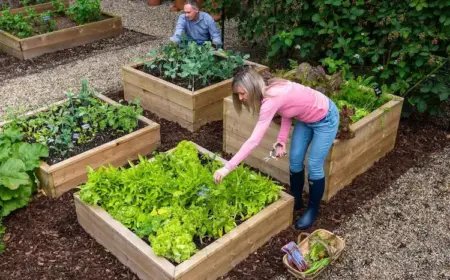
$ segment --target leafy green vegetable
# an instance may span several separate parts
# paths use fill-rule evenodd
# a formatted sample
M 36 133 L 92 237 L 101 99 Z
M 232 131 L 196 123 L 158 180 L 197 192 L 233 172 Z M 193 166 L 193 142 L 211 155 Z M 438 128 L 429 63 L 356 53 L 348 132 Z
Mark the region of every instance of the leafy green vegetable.
M 19 159 L 11 158 L 4 162 L 0 166 L 0 184 L 12 190 L 16 189 L 21 185 L 25 185 L 30 183 L 30 179 L 28 175 L 25 171 L 25 163 Z
M 67 15 L 79 25 L 85 24 L 91 22 L 99 21 L 102 15 L 101 6 L 100 0 L 77 0 L 72 3 L 66 11 L 66 15 Z
M 321 259 L 322 259 L 327 256 L 328 253 L 325 246 L 322 243 L 318 242 L 313 242 L 309 253 L 309 258 L 314 262 L 318 261 Z
M 328 266 L 329 262 L 329 258 L 324 258 L 320 260 L 315 262 L 311 265 L 309 269 L 303 272 L 305 274 L 312 274 L 318 271 L 320 268 Z
M 155 253 L 179 263 L 187 259 L 197 251 L 194 241 L 195 236 L 202 243 L 204 238 L 218 238 L 236 227 L 236 222 L 248 219 L 279 198 L 279 193 L 282 187 L 275 184 L 269 179 L 253 172 L 241 165 L 228 175 L 221 184 L 215 184 L 212 179 L 213 172 L 224 164 L 207 155 L 199 155 L 193 142 L 181 141 L 172 153 L 157 153 L 152 162 L 141 157 L 138 165 L 130 164 L 131 168 L 102 167 L 95 171 L 90 168 L 87 183 L 80 187 L 80 198 L 88 204 L 99 205 L 124 225 L 134 231 L 139 237 L 148 239 Z
M 333 97 L 333 99 L 341 110 L 343 104 L 356 109 L 356 114 L 351 118 L 355 122 L 362 118 L 391 100 L 391 96 L 390 98 L 385 92 L 378 98 L 374 93 L 373 87 L 376 84 L 372 83 L 373 77 L 364 78 L 360 76 L 355 79 L 350 79 L 344 82 L 341 86 L 341 91 Z
M 10 33 L 21 38 L 26 38 L 38 35 L 52 32 L 57 30 L 56 18 L 62 16 L 66 15 L 78 25 L 84 24 L 101 20 L 102 14 L 100 0 L 77 0 L 70 4 L 69 8 L 67 10 L 62 0 L 51 0 L 54 9 L 39 13 L 34 7 L 26 7 L 24 12 L 20 12 L 12 15 L 10 6 L 2 10 L 2 16 L 0 16 L 0 29 Z
M 36 186 L 36 178 L 33 172 L 34 169 L 39 166 L 39 162 L 40 158 L 48 156 L 48 151 L 46 147 L 37 143 L 30 144 L 21 141 L 23 137 L 17 129 L 9 128 L 0 132 L 0 217 L 6 216 L 11 212 L 26 205 Z
M 329 265 L 330 254 L 328 250 L 336 246 L 337 242 L 336 237 L 333 235 L 326 237 L 320 232 L 316 232 L 309 237 L 309 251 L 305 255 L 305 260 L 307 261 L 309 268 L 302 273 L 307 274 L 314 274 L 320 269 Z

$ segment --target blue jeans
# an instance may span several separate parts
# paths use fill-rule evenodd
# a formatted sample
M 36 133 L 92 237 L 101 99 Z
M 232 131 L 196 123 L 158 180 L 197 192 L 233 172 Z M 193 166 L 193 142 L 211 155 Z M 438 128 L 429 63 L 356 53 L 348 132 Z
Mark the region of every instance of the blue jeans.
M 311 147 L 308 158 L 308 163 L 309 179 L 314 180 L 321 179 L 325 177 L 324 169 L 323 168 L 325 160 L 336 136 L 339 125 L 339 113 L 338 109 L 332 100 L 329 98 L 329 110 L 327 115 L 322 120 L 312 123 L 304 123 L 297 120 L 295 124 L 291 141 L 290 156 L 290 170 L 293 172 L 301 172 L 304 168 L 304 159 L 309 146 L 311 143 Z

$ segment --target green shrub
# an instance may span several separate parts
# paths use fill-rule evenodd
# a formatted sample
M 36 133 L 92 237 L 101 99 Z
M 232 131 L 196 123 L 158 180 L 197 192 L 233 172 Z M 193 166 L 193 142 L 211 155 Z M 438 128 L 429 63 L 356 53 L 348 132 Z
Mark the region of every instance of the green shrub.
M 450 28 L 450 2 L 446 0 L 429 1 L 425 0 L 398 1 L 378 0 L 325 0 L 311 1 L 289 0 L 278 1 L 264 0 L 244 0 L 238 16 L 240 35 L 248 39 L 267 39 L 269 43 L 269 56 L 279 62 L 280 57 L 291 58 L 301 58 L 306 61 L 314 61 L 327 56 L 337 60 L 342 59 L 360 72 L 375 76 L 377 83 L 386 83 L 395 94 L 409 97 L 409 101 L 418 111 L 438 114 L 441 101 L 447 100 L 450 94 L 449 73 L 448 68 L 441 68 L 444 64 L 448 65 Z M 216 1 L 219 5 L 231 0 Z

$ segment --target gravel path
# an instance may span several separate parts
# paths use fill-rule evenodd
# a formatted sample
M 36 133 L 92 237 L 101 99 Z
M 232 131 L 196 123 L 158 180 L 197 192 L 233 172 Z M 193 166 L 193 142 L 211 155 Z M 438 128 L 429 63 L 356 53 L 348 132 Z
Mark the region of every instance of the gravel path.
M 333 264 L 329 269 L 324 271 L 319 279 L 393 279 L 425 279 L 450 279 L 450 148 L 433 155 L 425 167 L 412 168 L 389 187 L 388 191 L 374 198 L 349 220 L 340 226 L 335 232 L 346 240 L 346 248 L 338 261 Z M 276 277 L 272 280 L 296 280 L 287 273 Z

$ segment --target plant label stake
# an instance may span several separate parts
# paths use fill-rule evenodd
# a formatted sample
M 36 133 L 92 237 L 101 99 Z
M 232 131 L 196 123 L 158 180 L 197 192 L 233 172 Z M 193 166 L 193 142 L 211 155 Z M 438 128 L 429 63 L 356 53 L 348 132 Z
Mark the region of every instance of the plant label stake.
M 78 140 L 81 136 L 81 134 L 77 133 L 73 133 L 72 138 L 74 140 Z
M 377 96 L 377 100 L 382 94 L 382 91 L 380 87 L 377 85 L 373 88 L 375 93 L 375 95 Z

